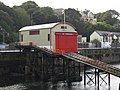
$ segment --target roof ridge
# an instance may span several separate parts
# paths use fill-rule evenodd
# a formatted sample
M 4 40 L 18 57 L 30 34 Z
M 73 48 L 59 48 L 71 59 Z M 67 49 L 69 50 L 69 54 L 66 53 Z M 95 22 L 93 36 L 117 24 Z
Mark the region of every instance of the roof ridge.
M 58 22 L 54 23 L 42 24 L 38 25 L 26 26 L 20 29 L 19 31 L 24 31 L 32 29 L 38 29 L 51 28 L 60 23 L 61 22 Z

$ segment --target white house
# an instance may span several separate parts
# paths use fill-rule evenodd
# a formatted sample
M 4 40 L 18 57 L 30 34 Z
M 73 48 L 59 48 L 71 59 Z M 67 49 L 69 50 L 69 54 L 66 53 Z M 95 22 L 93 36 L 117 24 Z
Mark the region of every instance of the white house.
M 77 32 L 75 31 L 75 27 L 73 26 L 69 23 L 66 23 L 58 22 L 56 23 L 43 24 L 39 25 L 29 26 L 24 27 L 19 30 L 19 35 L 21 44 L 32 45 L 37 45 L 41 47 L 45 47 L 54 51 L 59 52 L 65 51 L 68 52 L 70 51 L 73 52 L 77 51 Z
M 90 42 L 91 42 L 96 39 L 102 43 L 100 44 L 106 44 L 110 43 L 111 44 L 113 40 L 118 40 L 120 43 L 120 33 L 119 32 L 115 32 L 103 31 L 94 31 L 90 36 Z
M 80 11 L 80 14 L 83 16 L 81 18 L 85 21 L 91 23 L 92 24 L 96 24 L 97 22 L 97 18 L 95 18 L 95 15 L 91 12 L 88 10 L 84 10 L 86 11 Z M 86 13 L 85 14 L 85 12 L 86 12 Z

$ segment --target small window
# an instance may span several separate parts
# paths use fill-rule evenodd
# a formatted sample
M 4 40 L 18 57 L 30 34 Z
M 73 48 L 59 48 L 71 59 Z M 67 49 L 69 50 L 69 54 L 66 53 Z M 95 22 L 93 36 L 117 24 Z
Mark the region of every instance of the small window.
M 48 41 L 50 41 L 50 34 L 48 34 Z
M 40 31 L 39 33 L 39 30 L 35 30 L 33 31 L 29 31 L 29 35 L 39 35 Z
M 20 41 L 23 42 L 23 34 L 21 34 L 20 37 Z
M 67 26 L 61 26 L 61 29 L 67 29 Z

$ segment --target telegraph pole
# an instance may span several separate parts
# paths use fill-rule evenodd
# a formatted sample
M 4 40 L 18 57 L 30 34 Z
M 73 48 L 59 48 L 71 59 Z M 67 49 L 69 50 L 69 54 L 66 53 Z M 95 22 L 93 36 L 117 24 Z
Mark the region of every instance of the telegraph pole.
M 64 11 L 64 26 L 65 24 L 65 9 Z
M 64 31 L 65 29 L 65 8 L 62 12 L 63 16 L 63 21 Z

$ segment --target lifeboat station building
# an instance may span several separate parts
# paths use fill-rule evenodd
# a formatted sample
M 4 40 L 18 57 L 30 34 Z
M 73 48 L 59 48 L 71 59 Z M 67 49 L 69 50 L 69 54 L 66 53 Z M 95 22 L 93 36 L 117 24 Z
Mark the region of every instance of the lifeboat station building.
M 43 48 L 44 47 L 58 53 L 71 52 L 77 52 L 77 35 L 78 35 L 76 31 L 75 32 L 75 27 L 69 23 L 66 23 L 59 22 L 55 23 L 45 24 L 30 26 L 26 26 L 22 28 L 19 30 L 19 34 L 20 44 L 29 45 L 36 45 Z

